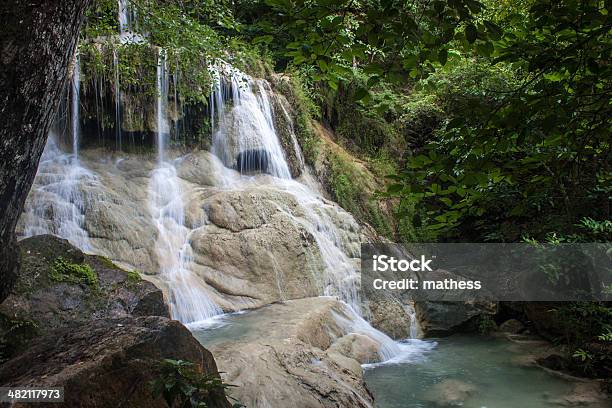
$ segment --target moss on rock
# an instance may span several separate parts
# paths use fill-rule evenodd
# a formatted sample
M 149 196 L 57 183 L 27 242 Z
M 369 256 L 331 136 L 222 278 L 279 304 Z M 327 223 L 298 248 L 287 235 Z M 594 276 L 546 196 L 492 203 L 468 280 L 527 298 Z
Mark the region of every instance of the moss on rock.
M 21 268 L 17 284 L 10 295 L 0 306 L 0 348 L 4 348 L 6 357 L 21 349 L 35 333 L 43 335 L 50 330 L 66 326 L 75 327 L 94 319 L 149 315 L 169 317 L 168 307 L 164 302 L 162 292 L 151 283 L 141 279 L 137 272 L 128 272 L 116 266 L 107 258 L 84 254 L 67 241 L 51 235 L 42 235 L 23 240 L 19 243 Z M 12 342 L 2 341 L 10 337 L 16 341 Z
M 53 262 L 49 276 L 51 279 L 57 282 L 64 282 L 76 284 L 85 284 L 91 287 L 96 287 L 98 283 L 97 275 L 90 265 L 85 263 L 79 264 L 69 262 L 60 256 Z

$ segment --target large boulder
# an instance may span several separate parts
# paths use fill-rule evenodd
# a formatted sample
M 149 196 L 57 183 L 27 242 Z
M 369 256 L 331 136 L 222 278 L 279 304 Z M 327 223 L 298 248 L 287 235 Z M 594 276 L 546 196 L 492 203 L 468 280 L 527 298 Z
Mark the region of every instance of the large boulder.
M 148 316 L 153 315 L 169 317 L 169 311 L 164 301 L 162 292 L 151 283 L 141 279 L 138 273 L 123 270 L 104 257 L 86 255 L 65 240 L 51 235 L 41 235 L 19 241 L 21 267 L 19 278 L 11 294 L 0 306 L 1 334 L 13 330 L 14 322 L 25 321 L 32 322 L 40 335 L 49 330 L 67 326 L 79 326 L 93 319 L 105 319 L 132 316 Z
M 353 333 L 346 324 L 351 315 L 342 304 L 330 298 L 317 297 L 290 301 L 267 306 L 248 313 L 231 324 L 246 328 L 235 339 L 213 342 L 203 338 L 203 344 L 215 354 L 225 382 L 238 387 L 230 389 L 230 393 L 248 407 L 284 408 L 289 407 L 312 408 L 335 407 L 373 407 L 373 399 L 364 382 L 360 362 L 377 361 L 377 351 L 381 346 L 366 335 Z
M 399 299 L 387 298 L 381 299 L 369 299 L 368 304 L 370 311 L 370 321 L 371 325 L 394 339 L 405 339 L 410 337 L 411 318 L 406 309 L 406 305 L 402 304 Z
M 57 329 L 34 341 L 25 352 L 0 366 L 0 385 L 10 387 L 64 387 L 64 407 L 110 408 L 131 407 L 168 408 L 164 398 L 153 396 L 151 382 L 160 377 L 160 362 L 164 359 L 191 361 L 198 372 L 204 375 L 217 375 L 217 368 L 211 353 L 204 349 L 185 327 L 176 321 L 159 316 L 119 319 L 97 319 L 77 327 Z M 225 396 L 224 390 L 220 387 L 211 391 L 206 402 L 208 408 L 231 407 Z M 35 403 L 19 403 L 14 407 L 40 406 Z
M 125 271 L 103 257 L 84 254 L 67 241 L 51 235 L 40 235 L 19 242 L 21 269 L 19 279 L 11 294 L 0 306 L 0 356 L 4 361 L 0 368 L 0 383 L 4 386 L 34 386 L 65 387 L 65 407 L 104 407 L 133 406 L 168 407 L 163 399 L 152 396 L 149 383 L 159 377 L 161 359 L 183 360 L 192 362 L 199 373 L 208 376 L 218 375 L 213 356 L 200 345 L 183 325 L 171 319 L 161 291 L 150 282 L 142 280 L 138 273 Z M 209 407 L 229 407 L 222 389 L 216 389 L 210 394 Z

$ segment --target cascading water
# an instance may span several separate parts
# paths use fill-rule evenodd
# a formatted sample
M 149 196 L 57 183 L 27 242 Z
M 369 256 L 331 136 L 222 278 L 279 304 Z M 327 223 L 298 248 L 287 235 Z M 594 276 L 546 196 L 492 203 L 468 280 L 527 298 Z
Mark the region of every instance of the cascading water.
M 132 27 L 132 17 L 130 8 L 127 0 L 118 0 L 119 14 L 119 26 L 121 34 L 123 34 L 131 31 Z
M 75 162 L 78 160 L 80 132 L 80 59 L 77 53 L 75 59 L 71 81 L 72 87 L 71 116 L 72 144 L 72 148 Z
M 369 325 L 361 315 L 361 304 L 358 290 L 359 276 L 355 263 L 347 254 L 349 250 L 344 247 L 340 232 L 327 210 L 331 206 L 307 186 L 291 179 L 289 168 L 274 126 L 268 86 L 265 81 L 257 81 L 226 64 L 212 70 L 217 84 L 211 96 L 211 122 L 213 126 L 213 152 L 226 166 L 238 170 L 241 174 L 232 173 L 224 169 L 219 169 L 218 179 L 223 187 L 233 189 L 247 188 L 254 179 L 248 174 L 254 172 L 267 173 L 274 177 L 266 178 L 266 183 L 291 194 L 305 211 L 305 217 L 292 217 L 314 237 L 324 265 L 321 294 L 335 297 L 346 303 L 348 319 L 337 315 L 337 320 L 346 330 L 366 335 L 379 343 L 381 360 L 390 361 L 403 358 L 406 354 L 421 353 L 418 346 L 398 343 Z M 299 146 L 295 140 L 296 156 L 302 158 Z M 279 291 L 283 284 L 278 281 Z M 250 162 L 244 160 L 245 155 Z
M 137 29 L 137 14 L 135 9 L 130 4 L 129 0 L 118 0 L 118 14 L 120 35 L 120 39 L 122 43 L 131 42 L 138 42 L 142 41 L 142 37 L 136 33 Z
M 270 102 L 269 85 L 264 81 L 258 81 L 230 66 L 223 64 L 213 70 L 216 83 L 211 99 L 211 122 L 213 126 L 213 153 L 222 160 L 226 166 L 235 168 L 241 173 L 249 173 L 257 171 L 274 176 L 269 183 L 291 194 L 307 212 L 307 217 L 303 218 L 294 217 L 295 221 L 303 226 L 315 239 L 325 266 L 321 294 L 339 297 L 356 310 L 360 310 L 360 303 L 357 289 L 359 278 L 354 264 L 343 249 L 339 233 L 333 221 L 323 209 L 327 204 L 315 193 L 306 186 L 292 179 L 286 159 L 274 126 L 274 121 Z M 236 177 L 230 173 L 221 169 L 218 176 L 223 186 L 238 189 L 249 183 L 250 177 Z M 297 156 L 302 157 L 296 141 Z
M 213 137 L 212 152 L 228 167 L 238 170 L 241 174 L 257 172 L 267 173 L 279 178 L 290 179 L 291 175 L 275 130 L 269 96 L 269 91 L 263 81 L 258 81 L 226 64 L 220 64 L 212 69 L 214 79 L 216 83 L 211 98 L 211 121 L 213 128 Z M 227 111 L 226 106 L 231 101 L 234 105 Z M 222 183 L 229 181 L 224 179 L 222 171 L 221 177 Z
M 116 136 L 116 146 L 120 151 L 122 148 L 121 113 L 121 96 L 120 85 L 119 66 L 118 51 L 114 47 L 113 52 L 114 83 L 115 126 Z
M 69 240 L 73 245 L 86 252 L 91 251 L 91 247 L 88 234 L 84 228 L 85 216 L 85 209 L 87 198 L 83 193 L 80 187 L 84 184 L 97 182 L 96 177 L 88 170 L 81 165 L 79 159 L 80 127 L 80 63 L 78 53 L 74 61 L 70 90 L 71 101 L 70 120 L 72 143 L 71 142 L 72 154 L 65 153 L 60 149 L 57 134 L 51 131 L 40 162 L 33 189 L 42 199 L 27 203 L 24 211 L 26 220 L 23 233 L 25 237 L 42 234 L 53 234 Z M 53 214 L 52 218 L 47 217 L 49 213 Z
M 205 320 L 222 313 L 221 309 L 210 300 L 207 286 L 189 270 L 192 254 L 189 236 L 191 231 L 185 224 L 184 206 L 181 188 L 175 166 L 166 159 L 166 140 L 169 129 L 167 116 L 168 78 L 166 67 L 166 52 L 160 49 L 158 60 L 157 75 L 157 133 L 158 163 L 156 169 L 152 172 L 149 187 L 149 204 L 154 223 L 158 231 L 158 235 L 155 249 L 158 256 L 160 272 L 168 287 L 172 317 L 186 324 Z
M 86 183 L 96 183 L 97 179 L 90 171 L 81 165 L 74 154 L 65 153 L 59 148 L 56 135 L 51 132 L 40 161 L 32 193 L 39 199 L 30 201 L 26 204 L 23 216 L 25 220 L 23 236 L 28 237 L 43 234 L 52 234 L 66 239 L 83 251 L 91 253 L 91 246 L 88 234 L 84 228 L 85 218 L 85 209 L 88 199 L 80 187 Z
M 169 131 L 169 127 L 167 117 L 168 80 L 166 65 L 166 54 L 165 50 L 161 49 L 159 51 L 156 78 L 157 99 L 156 110 L 157 142 L 158 156 L 158 160 L 160 164 L 164 162 L 164 155 L 166 139 Z

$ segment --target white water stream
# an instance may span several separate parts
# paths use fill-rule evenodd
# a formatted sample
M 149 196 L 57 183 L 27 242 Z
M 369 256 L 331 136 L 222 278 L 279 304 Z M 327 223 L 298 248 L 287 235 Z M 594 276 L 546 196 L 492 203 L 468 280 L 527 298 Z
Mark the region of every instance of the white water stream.
M 43 234 L 53 234 L 67 239 L 74 245 L 84 251 L 91 251 L 91 246 L 88 234 L 84 227 L 85 220 L 84 211 L 87 199 L 79 188 L 80 183 L 96 183 L 97 179 L 94 174 L 81 165 L 79 160 L 80 126 L 80 61 L 77 53 L 75 57 L 70 84 L 70 128 L 72 153 L 64 153 L 59 146 L 59 135 L 55 132 L 50 132 L 48 139 L 39 164 L 32 194 L 36 194 L 39 199 L 27 202 L 24 209 L 25 227 L 22 235 L 26 237 Z
M 185 225 L 183 194 L 174 164 L 166 160 L 166 152 L 169 129 L 167 114 L 168 86 L 168 76 L 165 50 L 160 49 L 158 59 L 156 85 L 157 83 L 157 141 L 158 163 L 151 175 L 149 186 L 149 206 L 158 234 L 155 248 L 160 265 L 160 274 L 167 283 L 171 313 L 174 318 L 185 323 L 190 323 L 205 320 L 222 313 L 221 309 L 210 300 L 205 283 L 191 272 L 188 268 L 192 252 L 189 240 L 190 229 Z
M 80 61 L 78 53 L 75 58 L 71 82 L 72 97 L 71 98 L 71 118 L 72 140 L 72 149 L 75 161 L 78 161 L 80 134 Z

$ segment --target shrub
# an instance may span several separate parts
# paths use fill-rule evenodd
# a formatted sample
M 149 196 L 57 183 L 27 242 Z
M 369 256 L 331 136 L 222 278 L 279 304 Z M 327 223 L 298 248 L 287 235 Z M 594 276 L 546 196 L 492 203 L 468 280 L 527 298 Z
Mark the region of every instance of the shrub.
M 207 401 L 211 400 L 212 394 L 216 391 L 222 391 L 230 386 L 223 383 L 221 379 L 216 374 L 212 375 L 204 375 L 197 370 L 193 363 L 181 360 L 163 359 L 160 364 L 160 377 L 151 382 L 152 393 L 155 398 L 163 397 L 169 407 L 195 407 L 200 408 L 207 407 Z M 234 407 L 235 408 L 244 406 L 235 402 Z

